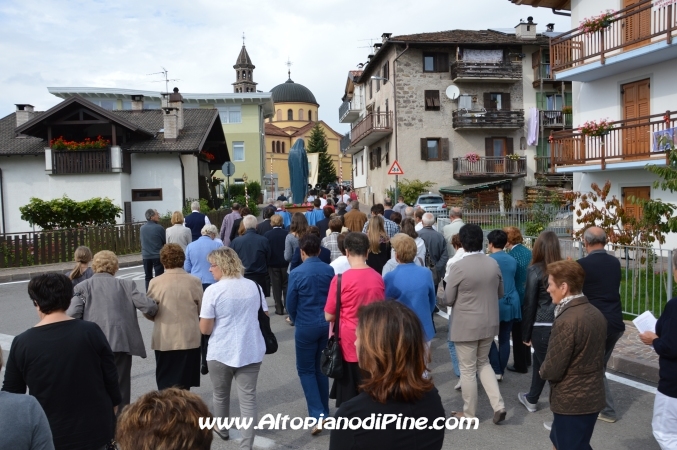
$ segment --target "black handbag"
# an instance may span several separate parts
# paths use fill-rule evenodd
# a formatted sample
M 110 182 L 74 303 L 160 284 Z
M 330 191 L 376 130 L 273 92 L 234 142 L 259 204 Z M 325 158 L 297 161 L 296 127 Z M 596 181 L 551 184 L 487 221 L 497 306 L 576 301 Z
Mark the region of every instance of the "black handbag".
M 336 313 L 336 315 L 333 327 L 334 332 L 332 337 L 328 341 L 326 348 L 322 350 L 320 363 L 322 373 L 328 377 L 336 379 L 340 379 L 343 374 L 343 360 L 340 346 L 339 327 L 340 306 L 341 280 L 342 275 L 340 273 L 337 277 Z
M 265 313 L 262 307 L 263 303 L 263 297 L 260 292 L 259 290 L 261 301 L 258 312 L 258 318 L 260 329 L 264 339 L 266 348 L 265 354 L 271 354 L 275 353 L 278 349 L 278 343 L 276 338 L 270 327 L 270 320 L 269 316 Z

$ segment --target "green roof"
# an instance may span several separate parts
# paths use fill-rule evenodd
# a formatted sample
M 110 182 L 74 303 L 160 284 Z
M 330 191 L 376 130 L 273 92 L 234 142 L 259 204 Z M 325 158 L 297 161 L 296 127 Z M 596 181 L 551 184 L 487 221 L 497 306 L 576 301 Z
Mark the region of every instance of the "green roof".
M 443 194 L 462 194 L 469 191 L 486 189 L 505 184 L 511 184 L 511 180 L 507 179 L 503 180 L 490 181 L 488 182 L 468 185 L 459 185 L 443 187 L 439 188 L 439 192 Z

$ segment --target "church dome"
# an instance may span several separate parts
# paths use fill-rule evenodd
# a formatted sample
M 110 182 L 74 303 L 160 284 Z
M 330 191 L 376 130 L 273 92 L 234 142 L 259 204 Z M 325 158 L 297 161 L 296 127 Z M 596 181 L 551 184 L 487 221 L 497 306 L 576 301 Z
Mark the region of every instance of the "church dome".
M 284 103 L 293 102 L 317 104 L 317 102 L 313 94 L 309 89 L 302 85 L 294 82 L 289 78 L 285 83 L 276 86 L 271 90 L 273 102 L 276 103 Z

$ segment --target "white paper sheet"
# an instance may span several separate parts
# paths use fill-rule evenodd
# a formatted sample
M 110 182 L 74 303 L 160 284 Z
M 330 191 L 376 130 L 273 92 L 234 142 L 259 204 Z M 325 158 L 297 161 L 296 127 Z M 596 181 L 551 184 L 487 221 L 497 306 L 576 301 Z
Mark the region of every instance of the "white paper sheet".
M 651 311 L 646 311 L 632 321 L 635 326 L 640 334 L 646 331 L 650 331 L 655 333 L 655 328 L 657 320 L 654 316 Z

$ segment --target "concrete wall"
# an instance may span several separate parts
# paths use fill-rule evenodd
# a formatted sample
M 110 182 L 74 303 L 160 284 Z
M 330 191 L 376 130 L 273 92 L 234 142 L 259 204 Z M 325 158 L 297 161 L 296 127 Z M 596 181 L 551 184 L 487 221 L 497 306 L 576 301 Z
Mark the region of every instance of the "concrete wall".
M 108 197 L 118 206 L 123 207 L 124 201 L 130 201 L 131 192 L 123 193 L 123 187 L 128 181 L 130 175 L 117 173 L 102 174 L 62 175 L 46 175 L 45 170 L 45 162 L 44 155 L 37 156 L 14 156 L 3 158 L 0 163 L 3 175 L 3 187 L 5 223 L 7 233 L 14 233 L 31 231 L 32 227 L 28 222 L 21 220 L 19 207 L 28 204 L 32 196 L 45 200 L 49 200 L 61 197 L 65 194 L 75 201 L 82 201 L 95 197 Z M 118 222 L 122 222 L 125 218 L 119 217 Z
M 162 201 L 138 201 L 132 202 L 132 215 L 135 221 L 144 221 L 144 214 L 147 209 L 154 208 L 161 214 L 171 211 L 181 210 L 183 205 L 181 168 L 177 154 L 134 154 L 132 158 L 132 171 L 130 184 L 132 189 L 146 189 L 161 188 L 163 197 Z M 197 179 L 197 164 L 193 165 L 184 165 L 184 176 L 186 180 Z

